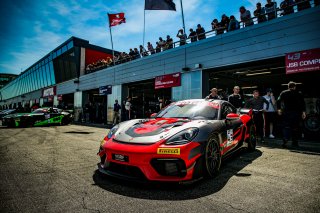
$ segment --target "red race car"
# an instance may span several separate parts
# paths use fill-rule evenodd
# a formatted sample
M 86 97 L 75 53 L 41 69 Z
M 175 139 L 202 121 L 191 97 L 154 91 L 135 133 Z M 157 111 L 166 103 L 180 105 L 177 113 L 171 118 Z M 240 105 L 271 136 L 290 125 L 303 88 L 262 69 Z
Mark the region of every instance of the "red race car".
M 129 180 L 140 181 L 159 181 L 182 182 L 194 181 L 206 177 L 212 177 L 216 175 L 219 170 L 222 158 L 230 154 L 243 147 L 247 147 L 251 151 L 255 150 L 256 144 L 255 127 L 252 119 L 251 110 L 242 109 L 238 115 L 235 108 L 228 101 L 216 100 L 192 99 L 175 102 L 171 104 L 149 119 L 136 119 L 123 122 L 113 127 L 102 141 L 100 147 L 98 154 L 101 161 L 98 165 L 99 172 L 112 176 Z

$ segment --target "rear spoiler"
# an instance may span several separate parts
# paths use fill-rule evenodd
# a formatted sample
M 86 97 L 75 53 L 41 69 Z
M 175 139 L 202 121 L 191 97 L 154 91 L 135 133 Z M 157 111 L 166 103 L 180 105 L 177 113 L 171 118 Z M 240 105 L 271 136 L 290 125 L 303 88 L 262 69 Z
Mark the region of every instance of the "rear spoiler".
M 251 116 L 252 114 L 252 109 L 244 108 L 240 108 L 239 113 L 242 114 L 246 114 Z

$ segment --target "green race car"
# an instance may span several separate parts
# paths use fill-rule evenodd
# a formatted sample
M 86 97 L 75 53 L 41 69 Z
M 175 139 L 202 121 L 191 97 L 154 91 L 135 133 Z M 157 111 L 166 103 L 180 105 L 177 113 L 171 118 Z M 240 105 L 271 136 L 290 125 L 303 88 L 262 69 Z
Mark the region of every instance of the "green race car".
M 70 112 L 61 110 L 57 108 L 48 107 L 46 108 L 40 108 L 30 113 L 17 113 L 9 115 L 3 117 L 2 124 L 3 126 L 12 127 L 27 127 L 38 126 L 59 125 L 65 125 L 69 124 L 72 120 L 72 115 Z

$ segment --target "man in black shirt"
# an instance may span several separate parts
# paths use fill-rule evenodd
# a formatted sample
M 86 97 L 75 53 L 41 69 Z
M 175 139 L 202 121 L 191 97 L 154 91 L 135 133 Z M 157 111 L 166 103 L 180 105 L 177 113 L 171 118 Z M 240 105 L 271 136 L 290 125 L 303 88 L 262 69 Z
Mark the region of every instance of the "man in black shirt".
M 253 111 L 253 117 L 254 123 L 256 127 L 256 131 L 259 136 L 260 136 L 262 144 L 264 141 L 264 136 L 263 131 L 264 123 L 263 114 L 264 108 L 263 110 L 264 102 L 267 106 L 267 110 L 269 107 L 269 102 L 264 98 L 260 96 L 259 97 L 259 92 L 258 90 L 254 90 L 253 93 L 253 98 L 249 99 L 246 104 L 245 107 L 247 108 L 251 108 Z
M 191 40 L 191 42 L 196 42 L 197 40 L 197 34 L 191 27 L 190 29 L 190 33 L 188 38 L 192 39 Z
M 306 117 L 305 108 L 306 108 L 304 99 L 301 93 L 296 90 L 296 83 L 291 81 L 288 84 L 288 90 L 282 91 L 278 99 L 278 113 L 283 116 L 283 145 L 284 149 L 291 135 L 292 137 L 292 146 L 298 146 L 299 126 L 300 121 Z
M 210 90 L 211 92 L 208 96 L 207 95 L 205 99 L 208 99 L 221 100 L 221 97 L 217 95 L 218 91 L 217 88 L 213 88 Z
M 199 40 L 206 39 L 205 31 L 203 27 L 199 24 L 198 23 L 196 31 L 198 39 Z
M 233 90 L 233 94 L 232 94 L 228 97 L 228 101 L 236 108 L 240 108 L 243 107 L 243 100 L 240 94 L 239 95 L 240 89 L 240 87 L 238 86 L 234 86 Z

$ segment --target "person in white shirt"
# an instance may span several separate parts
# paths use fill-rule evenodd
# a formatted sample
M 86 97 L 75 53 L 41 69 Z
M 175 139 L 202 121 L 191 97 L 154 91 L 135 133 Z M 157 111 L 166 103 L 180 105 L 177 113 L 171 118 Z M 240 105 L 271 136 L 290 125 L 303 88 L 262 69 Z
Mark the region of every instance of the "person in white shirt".
M 268 132 L 269 132 L 269 138 L 275 138 L 275 136 L 273 134 L 273 129 L 275 121 L 277 109 L 276 106 L 276 101 L 274 96 L 273 95 L 271 87 L 266 90 L 266 94 L 267 95 L 263 96 L 269 104 L 269 106 L 267 109 L 267 105 L 268 104 L 264 103 L 264 111 L 265 109 L 264 116 L 264 121 L 265 119 L 264 126 L 264 133 L 266 137 Z

